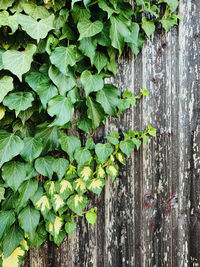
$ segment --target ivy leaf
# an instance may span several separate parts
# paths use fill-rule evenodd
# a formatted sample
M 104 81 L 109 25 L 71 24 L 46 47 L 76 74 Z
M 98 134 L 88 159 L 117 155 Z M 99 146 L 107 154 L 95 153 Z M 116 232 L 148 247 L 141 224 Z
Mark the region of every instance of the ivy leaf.
M 87 97 L 87 102 L 88 110 L 87 112 L 88 116 L 92 121 L 92 125 L 93 129 L 96 129 L 100 124 L 103 121 L 104 117 L 104 113 L 102 108 L 100 104 L 96 102 L 93 98 L 89 97 Z
M 13 86 L 13 78 L 9 76 L 3 76 L 0 80 L 0 103 L 2 102 L 4 98 L 8 93 L 8 92 L 12 91 L 14 87 Z
M 19 189 L 19 193 L 20 193 L 18 206 L 21 207 L 32 197 L 33 197 L 36 192 L 38 188 L 38 183 L 36 179 L 34 178 L 35 179 L 30 179 L 21 184 L 20 188 Z
M 44 84 L 40 85 L 37 89 L 37 91 L 36 91 L 40 98 L 42 104 L 45 110 L 47 105 L 47 104 L 49 100 L 58 94 L 57 88 L 52 84 Z
M 177 9 L 178 5 L 178 0 L 164 0 L 164 2 L 168 4 L 171 11 L 172 12 L 173 12 Z
M 129 28 L 130 30 L 130 34 L 125 38 L 125 42 L 130 43 L 137 45 L 139 32 L 140 29 L 138 23 L 133 22 Z
M 119 139 L 120 137 L 118 132 L 117 131 L 113 131 L 111 132 L 107 135 L 106 139 L 108 139 L 108 140 L 111 144 L 116 145 L 119 143 Z
M 2 244 L 4 255 L 5 259 L 6 258 L 11 255 L 13 251 L 17 248 L 24 237 L 23 231 L 18 227 L 15 225 L 14 224 L 4 238 Z
M 65 203 L 62 198 L 61 198 L 59 194 L 54 194 L 51 200 L 51 202 L 55 212 L 56 212 L 65 205 Z
M 73 184 L 74 189 L 75 189 L 79 196 L 80 195 L 81 195 L 87 191 L 86 185 L 84 183 L 81 178 L 79 178 L 75 180 Z
M 104 170 L 104 169 L 100 163 L 98 166 L 97 164 L 96 170 L 96 174 L 97 178 L 99 178 L 103 179 L 106 175 L 105 171 Z
M 95 224 L 97 217 L 96 213 L 94 211 L 90 211 L 86 213 L 86 219 L 88 222 L 89 223 L 93 225 Z
M 8 211 L 1 211 L 0 214 L 0 222 L 1 220 L 0 229 L 0 240 L 5 232 L 6 234 L 7 232 L 10 227 L 15 221 L 15 215 L 14 211 L 10 210 L 6 210 Z
M 6 106 L 11 110 L 15 110 L 16 116 L 17 117 L 20 112 L 25 110 L 32 106 L 32 102 L 34 101 L 34 97 L 33 97 L 32 93 L 28 92 L 17 92 L 15 93 L 11 93 L 7 96 L 4 98 L 3 103 Z
M 16 191 L 23 181 L 26 180 L 26 168 L 24 163 L 15 161 L 10 161 L 3 166 L 2 171 L 2 176 L 5 182 L 15 191 Z
M 119 103 L 119 99 L 120 93 L 119 89 L 114 86 L 111 84 L 105 84 L 103 89 L 98 92 L 96 98 L 97 102 L 100 103 L 106 113 L 112 116 L 115 116 L 116 114 L 116 109 Z
M 56 185 L 56 189 L 59 194 L 63 199 L 67 199 L 74 191 L 73 187 L 71 183 L 71 182 L 66 179 L 62 179 L 62 180 L 57 182 Z
M 112 14 L 115 13 L 119 14 L 120 12 L 120 10 L 118 9 L 113 8 L 109 6 L 107 2 L 104 0 L 100 0 L 98 4 L 100 8 L 104 11 L 108 13 L 108 20 Z
M 61 148 L 69 155 L 72 160 L 73 158 L 74 152 L 75 152 L 77 148 L 81 147 L 81 143 L 79 139 L 75 136 L 68 136 L 65 134 L 63 134 L 60 139 Z
M 88 166 L 84 166 L 80 168 L 78 173 L 79 173 L 80 176 L 85 183 L 85 184 L 93 177 L 93 173 L 92 169 Z
M 54 158 L 50 156 L 45 156 L 47 157 L 42 157 L 38 158 L 35 162 L 35 169 L 36 169 L 38 173 L 42 174 L 44 176 L 48 176 L 46 177 L 52 178 L 53 172 Z
M 55 149 L 59 146 L 59 142 L 58 131 L 57 127 L 49 127 L 48 123 L 44 123 L 40 125 L 36 128 L 35 138 L 40 139 L 40 138 L 42 139 L 43 149 L 42 153 L 44 154 Z
M 64 237 L 61 230 L 63 223 L 63 219 L 61 217 L 55 216 L 54 222 L 49 222 L 47 223 L 47 227 L 46 227 L 49 232 L 54 238 L 54 243 L 55 241 L 58 246 L 59 246 L 65 236 L 64 234 Z M 59 240 L 60 238 L 59 239 L 59 234 L 63 235 L 61 236 L 61 240 Z
M 51 66 L 48 73 L 50 78 L 52 81 L 57 87 L 61 95 L 65 95 L 65 93 L 72 89 L 76 84 L 76 82 L 73 76 L 71 75 L 65 75 L 56 68 L 57 67 Z
M 20 153 L 23 159 L 29 162 L 31 162 L 38 157 L 41 153 L 43 149 L 43 147 L 42 140 L 40 139 L 35 138 L 31 137 L 28 137 L 24 139 L 24 148 L 21 153 Z
M 50 210 L 51 209 L 51 205 L 50 201 L 46 195 L 44 195 L 35 203 L 35 207 L 40 210 L 44 217 L 45 216 L 46 216 Z
M 37 92 L 38 90 L 41 86 L 41 85 L 45 84 L 49 84 L 50 82 L 50 80 L 47 74 L 46 73 L 38 72 L 40 71 L 36 72 L 36 71 L 34 72 L 30 72 L 27 76 L 26 74 L 25 80 L 34 91 Z
M 103 23 L 101 21 L 97 20 L 94 22 L 85 17 L 84 17 L 79 20 L 77 27 L 80 34 L 79 40 L 80 40 L 86 37 L 91 37 L 97 34 L 102 31 L 103 27 Z
M 149 39 L 151 35 L 155 30 L 155 25 L 153 21 L 148 21 L 145 16 L 144 18 L 143 16 L 142 21 L 142 28 L 145 32 Z
M 6 9 L 11 6 L 12 6 L 12 5 L 14 1 L 15 0 L 1 0 L 1 4 L 0 9 Z
M 121 151 L 129 157 L 132 152 L 134 148 L 134 144 L 132 140 L 128 140 L 124 141 L 121 141 L 119 146 L 120 146 Z
M 103 165 L 106 161 L 107 161 L 109 156 L 112 154 L 113 150 L 114 150 L 112 145 L 110 144 L 104 144 L 98 143 L 95 148 L 95 152 L 96 154 L 100 160 Z
M 89 182 L 88 189 L 92 192 L 98 195 L 98 196 L 100 195 L 105 184 L 105 183 L 104 179 L 96 178 L 93 179 Z
M 30 240 L 32 245 L 33 246 L 37 248 L 38 250 L 42 244 L 43 244 L 47 237 L 47 232 L 44 225 L 44 222 L 42 222 L 38 225 L 37 230 L 34 234 L 34 237 Z
M 96 52 L 94 58 L 94 65 L 97 69 L 99 74 L 101 72 L 103 68 L 107 65 L 108 61 L 108 60 L 105 54 L 101 52 L 97 51 Z
M 141 140 L 137 139 L 138 138 L 134 138 L 132 140 L 133 142 L 136 146 L 137 150 L 140 148 L 141 144 Z
M 68 169 L 69 165 L 69 161 L 63 158 L 56 158 L 54 161 L 53 169 L 54 171 L 57 175 L 60 181 L 62 179 L 65 174 L 67 169 Z
M 32 239 L 36 230 L 37 225 L 38 226 L 40 218 L 40 212 L 34 208 L 29 205 L 21 211 L 18 216 L 18 219 L 20 227 L 29 235 L 31 239 Z
M 78 128 L 81 129 L 81 130 L 87 132 L 85 133 L 90 133 L 90 129 L 92 128 L 92 124 L 91 120 L 87 118 L 82 118 L 84 119 L 79 119 L 78 124 Z
M 118 165 L 114 164 L 116 165 L 110 165 L 106 167 L 106 170 L 107 174 L 111 176 L 112 180 L 113 182 L 114 180 L 118 174 L 119 170 L 117 169 L 119 169 Z
M 10 14 L 6 11 L 2 11 L 1 13 L 0 11 L 0 25 L 2 26 L 6 26 L 10 27 L 10 28 L 12 32 L 12 34 L 15 33 L 18 28 L 17 16 L 19 15 L 15 14 L 13 16 L 9 15 Z
M 72 234 L 76 228 L 76 223 L 72 222 L 67 222 L 65 225 L 65 230 L 69 236 L 70 238 L 72 235 Z
M 40 39 L 44 39 L 47 35 L 50 30 L 54 29 L 53 23 L 54 21 L 54 14 L 44 19 L 42 19 L 39 21 L 38 21 L 34 19 L 29 16 L 20 14 L 18 17 L 18 22 L 22 27 L 23 30 L 30 36 L 34 39 L 36 39 L 38 43 Z
M 100 90 L 102 89 L 104 84 L 101 76 L 97 74 L 92 75 L 90 71 L 86 70 L 81 74 L 81 75 L 80 79 L 82 84 L 83 84 L 85 92 L 87 97 L 91 92 L 95 92 Z
M 22 140 L 17 136 L 13 134 L 9 133 L 5 131 L 0 131 L 0 167 L 6 162 L 10 160 L 14 157 L 18 155 L 23 149 L 24 145 Z
M 68 66 L 73 66 L 77 63 L 76 62 L 80 61 L 81 57 L 80 53 L 79 53 L 77 48 L 75 45 L 71 45 L 67 47 L 61 47 L 63 46 L 58 47 L 57 46 L 50 57 L 51 63 L 55 65 L 64 75 L 66 75 L 68 70 Z
M 33 56 L 36 50 L 36 46 L 32 44 L 29 44 L 26 48 L 26 50 L 24 51 L 8 50 L 5 53 L 4 52 L 2 57 L 4 68 L 10 71 L 18 77 L 21 82 L 22 80 L 22 75 L 30 70 L 31 65 L 33 58 Z
M 97 45 L 97 41 L 91 37 L 87 37 L 89 38 L 84 38 L 80 40 L 80 43 L 79 48 L 84 55 L 90 58 L 91 64 L 95 63 L 94 62 L 94 58 L 96 51 Z
M 26 3 L 26 2 L 21 4 L 23 8 L 25 13 L 29 15 L 36 20 L 39 19 L 43 19 L 48 17 L 49 16 L 49 12 L 48 12 L 47 8 L 46 8 L 43 6 L 39 6 L 33 2 L 30 2 Z
M 74 157 L 77 162 L 79 167 L 83 166 L 86 163 L 90 160 L 91 155 L 88 149 L 84 148 L 77 148 L 77 150 L 75 152 Z
M 56 193 L 55 182 L 53 181 L 46 181 L 44 185 L 44 187 L 46 191 L 47 195 L 52 196 Z
M 110 36 L 111 42 L 113 47 L 119 50 L 119 57 L 122 53 L 122 51 L 124 47 L 124 38 L 125 38 L 130 35 L 130 32 L 126 24 L 118 17 L 111 16 L 110 19 L 111 24 L 110 31 Z
M 67 204 L 70 209 L 75 213 L 81 216 L 82 214 L 82 210 L 87 206 L 88 200 L 87 202 L 87 197 L 83 195 L 74 194 L 76 195 L 72 195 L 67 201 Z
M 161 20 L 162 26 L 166 31 L 167 33 L 170 29 L 170 28 L 174 26 L 175 25 L 177 25 L 177 18 L 178 18 L 176 14 L 171 15 L 173 16 L 167 17 L 165 18 L 164 16 Z
M 126 165 L 125 161 L 124 156 L 121 152 L 117 152 L 119 153 L 116 153 L 116 157 L 121 164 Z
M 94 149 L 95 148 L 95 144 L 92 137 L 89 137 L 86 142 L 85 147 L 89 149 Z
M 56 125 L 61 126 L 69 122 L 74 112 L 74 107 L 72 103 L 71 104 L 71 99 L 60 95 L 57 95 L 50 100 L 48 104 L 48 109 L 47 111 L 50 116 L 52 116 L 56 115 L 56 119 L 54 121 L 51 125 L 52 126 Z
M 0 204 L 1 202 L 1 201 L 5 199 L 5 195 L 4 197 L 5 193 L 5 188 L 0 186 Z

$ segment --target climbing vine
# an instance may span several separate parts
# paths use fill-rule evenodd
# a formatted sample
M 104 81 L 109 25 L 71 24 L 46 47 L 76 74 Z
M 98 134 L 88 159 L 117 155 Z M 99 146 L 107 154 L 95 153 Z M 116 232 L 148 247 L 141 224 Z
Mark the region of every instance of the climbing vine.
M 113 180 L 117 177 L 120 165 L 125 165 L 125 159 L 135 149 L 148 142 L 149 136 L 155 136 L 157 131 L 148 125 L 144 132 L 130 130 L 121 134 L 113 130 L 105 138 L 106 142 L 98 143 L 94 138 L 95 129 L 105 123 L 108 116 L 118 117 L 131 106 L 135 106 L 138 99 L 148 95 L 148 91 L 141 89 L 139 95 L 134 95 L 127 88 L 122 94 L 114 85 L 105 83 L 104 79 L 117 75 L 117 61 L 127 46 L 136 58 L 146 39 L 150 37 L 157 28 L 161 26 L 167 31 L 182 18 L 175 13 L 178 6 L 178 0 L 155 1 L 151 0 L 136 0 L 134 7 L 122 0 L 51 0 L 0 0 L 0 166 L 1 170 L 0 177 L 0 247 L 1 263 L 3 267 L 20 266 L 26 251 L 32 246 L 38 248 L 48 238 L 59 246 L 67 234 L 71 236 L 76 227 L 77 218 L 83 215 L 92 226 L 96 220 L 96 206 L 88 211 L 87 207 L 89 192 L 100 195 L 107 179 Z M 75 126 L 79 134 L 71 134 Z M 85 137 L 80 139 L 80 134 Z

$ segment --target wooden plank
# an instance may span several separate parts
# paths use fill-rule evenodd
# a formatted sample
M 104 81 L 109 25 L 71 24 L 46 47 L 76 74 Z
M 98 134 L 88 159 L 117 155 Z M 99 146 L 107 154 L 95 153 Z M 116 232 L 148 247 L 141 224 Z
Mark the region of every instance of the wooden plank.
M 171 266 L 200 266 L 200 176 L 200 150 L 199 146 L 200 140 L 200 94 L 199 90 L 200 84 L 199 78 L 200 64 L 199 54 L 200 48 L 200 2 L 196 0 L 180 0 L 180 12 L 185 18 L 178 28 L 173 28 L 167 35 L 163 32 L 155 34 L 147 43 L 135 62 L 129 52 L 120 60 L 118 75 L 113 81 L 123 92 L 127 87 L 136 94 L 140 88 L 147 89 L 151 92 L 149 98 L 144 98 L 134 109 L 130 109 L 118 119 L 109 120 L 105 130 L 100 130 L 96 136 L 97 140 L 115 128 L 121 131 L 130 129 L 143 130 L 149 123 L 158 130 L 157 137 L 139 150 L 134 152 L 131 158 L 127 162 L 127 166 L 121 168 L 120 174 L 114 183 L 107 181 L 105 190 L 100 198 L 94 197 L 89 204 L 98 206 L 98 221 L 94 227 L 88 226 L 84 219 L 79 219 L 78 228 L 70 239 L 66 238 L 59 249 L 50 243 L 44 245 L 39 251 L 31 250 L 24 265 L 26 267 L 45 267 L 49 266 L 58 267 L 74 267 L 81 266 L 104 267 Z

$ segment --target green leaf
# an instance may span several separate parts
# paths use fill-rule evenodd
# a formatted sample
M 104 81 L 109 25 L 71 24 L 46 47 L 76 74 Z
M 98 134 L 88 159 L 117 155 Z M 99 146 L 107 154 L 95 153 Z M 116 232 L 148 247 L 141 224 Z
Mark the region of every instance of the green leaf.
M 52 116 L 56 115 L 56 119 L 54 121 L 51 125 L 51 126 L 56 125 L 61 126 L 69 122 L 74 112 L 74 107 L 72 103 L 71 104 L 71 99 L 60 95 L 57 95 L 50 100 L 48 104 L 48 110 L 47 110 L 49 115 Z
M 97 34 L 102 31 L 103 27 L 103 23 L 101 21 L 97 20 L 94 22 L 85 17 L 84 17 L 79 20 L 77 27 L 80 34 L 79 40 L 80 40 L 86 37 L 91 37 Z
M 119 143 L 119 139 L 120 137 L 118 131 L 114 131 L 110 132 L 107 136 L 106 139 L 108 139 L 108 140 L 111 144 L 116 145 Z
M 5 259 L 6 258 L 11 255 L 13 251 L 17 248 L 24 237 L 23 231 L 18 227 L 15 225 L 14 224 L 4 238 L 2 244 L 4 255 Z
M 99 102 L 102 106 L 105 112 L 110 115 L 113 116 L 117 115 L 116 114 L 116 109 L 119 103 L 120 92 L 118 88 L 117 88 L 111 84 L 105 84 L 103 89 L 98 92 L 96 98 L 97 102 Z
M 100 124 L 103 121 L 104 117 L 104 113 L 102 108 L 100 104 L 96 102 L 93 98 L 89 97 L 87 97 L 87 102 L 88 110 L 87 112 L 88 116 L 92 121 L 92 125 L 93 129 L 96 129 Z
M 14 1 L 15 0 L 1 0 L 1 4 L 0 9 L 6 9 L 11 6 L 12 6 L 12 5 Z
M 132 140 L 128 140 L 124 141 L 121 141 L 119 146 L 120 146 L 121 151 L 129 157 L 132 152 L 134 148 L 134 144 Z
M 96 52 L 94 58 L 94 65 L 97 69 L 99 74 L 101 72 L 103 68 L 107 65 L 108 61 L 108 60 L 105 54 L 101 52 L 97 51 Z
M 87 97 L 91 92 L 95 92 L 98 91 L 102 89 L 104 85 L 103 80 L 101 76 L 97 74 L 92 75 L 90 71 L 86 70 L 81 74 L 81 75 L 80 79 L 84 87 L 84 89 Z
M 147 144 L 149 140 L 149 136 L 145 135 L 144 134 L 143 139 L 144 144 Z
M 76 228 L 76 223 L 72 222 L 67 222 L 65 225 L 65 230 L 69 236 L 70 238 L 72 235 L 72 234 Z
M 111 176 L 113 182 L 114 180 L 118 174 L 119 170 L 119 169 L 118 165 L 114 164 L 116 165 L 110 165 L 106 167 L 106 170 L 107 174 Z
M 5 192 L 5 188 L 0 186 L 0 204 L 1 202 L 1 201 L 5 199 L 5 195 L 4 197 Z
M 56 189 L 59 194 L 63 199 L 67 199 L 74 191 L 73 187 L 71 183 L 71 182 L 66 179 L 62 179 L 62 180 L 57 182 L 56 185 Z
M 142 21 L 142 28 L 145 32 L 149 39 L 151 35 L 155 30 L 155 25 L 153 21 L 148 21 L 145 16 L 144 18 L 143 16 Z
M 40 39 L 44 39 L 47 35 L 50 30 L 54 29 L 53 23 L 54 21 L 54 14 L 44 19 L 42 19 L 39 21 L 38 21 L 34 19 L 29 16 L 20 14 L 18 17 L 18 22 L 22 27 L 23 30 L 30 36 L 34 39 L 36 39 L 38 43 Z
M 121 152 L 117 152 L 119 153 L 116 153 L 116 157 L 121 164 L 126 165 L 125 161 L 124 156 Z
M 126 24 L 118 17 L 111 16 L 110 19 L 111 24 L 110 31 L 110 36 L 111 42 L 113 47 L 119 50 L 119 55 L 121 55 L 124 47 L 124 38 L 125 38 L 130 35 L 130 32 Z
M 32 106 L 32 103 L 34 100 L 33 94 L 29 92 L 18 92 L 14 93 L 11 93 L 4 98 L 3 103 L 6 106 L 11 110 L 15 110 L 16 116 L 17 117 L 20 112 L 25 110 Z
M 69 165 L 69 161 L 63 158 L 56 158 L 54 161 L 53 169 L 54 171 L 57 175 L 60 181 L 62 179 L 65 174 L 67 169 L 68 169 Z
M 49 15 L 49 13 L 47 9 L 43 6 L 39 6 L 33 2 L 26 2 L 28 3 L 24 2 L 26 3 L 22 3 L 22 6 L 26 14 L 30 15 L 30 16 L 36 20 L 39 19 L 43 19 L 48 17 Z
M 103 165 L 106 161 L 107 161 L 109 156 L 112 154 L 113 150 L 114 150 L 112 145 L 110 144 L 104 144 L 98 143 L 95 148 L 95 152 L 96 154 L 100 160 Z
M 75 152 L 74 157 L 77 162 L 79 167 L 83 166 L 86 163 L 90 160 L 91 155 L 88 149 L 84 148 L 77 148 L 77 150 Z
M 8 92 L 12 91 L 14 87 L 13 86 L 13 78 L 9 76 L 3 76 L 0 80 L 0 103 L 2 102 L 4 98 L 8 93 Z
M 36 232 L 36 227 L 38 226 L 40 218 L 40 212 L 34 208 L 28 205 L 28 206 L 21 211 L 18 216 L 18 219 L 20 227 L 31 237 L 29 238 L 33 238 L 34 234 L 35 230 Z
M 2 169 L 2 176 L 5 182 L 15 191 L 16 191 L 23 181 L 26 180 L 26 168 L 24 163 L 15 161 L 12 161 L 5 164 Z
M 81 129 L 81 130 L 87 132 L 85 133 L 90 133 L 90 129 L 92 128 L 92 124 L 91 120 L 87 118 L 82 118 L 84 119 L 79 119 L 78 124 L 78 128 Z
M 92 192 L 98 195 L 98 196 L 100 195 L 105 184 L 105 183 L 104 179 L 96 178 L 93 179 L 89 182 L 88 189 Z
M 6 234 L 7 232 L 10 227 L 15 221 L 15 215 L 14 211 L 10 210 L 6 211 L 1 211 L 0 214 L 0 223 L 1 221 L 0 228 L 0 240 L 5 232 Z
M 118 9 L 113 8 L 109 6 L 109 2 L 108 2 L 104 0 L 100 0 L 98 4 L 100 8 L 104 11 L 108 13 L 108 20 L 112 14 L 115 13 L 119 14 L 120 12 L 120 10 Z
M 94 62 L 94 58 L 97 46 L 97 41 L 91 37 L 87 37 L 89 38 L 83 38 L 80 42 L 79 48 L 84 55 L 90 58 L 91 64 L 95 63 Z
M 48 176 L 46 177 L 52 178 L 53 172 L 53 167 L 55 159 L 53 157 L 49 156 L 44 156 L 46 157 L 41 157 L 36 160 L 35 163 L 35 169 L 36 169 L 38 173 L 42 174 L 44 176 Z
M 32 138 L 34 137 L 29 137 L 24 139 L 24 148 L 21 153 L 20 153 L 23 159 L 29 162 L 31 162 L 38 157 L 41 153 L 43 149 L 42 139 Z
M 161 20 L 162 26 L 166 31 L 167 33 L 170 29 L 170 28 L 174 26 L 175 25 L 177 25 L 177 20 L 178 18 L 176 14 L 171 15 L 173 16 L 167 17 L 165 18 L 164 16 Z
M 164 0 L 164 2 L 168 4 L 172 13 L 173 12 L 177 9 L 179 2 L 178 4 L 178 0 Z
M 88 211 L 86 214 L 86 218 L 87 222 L 93 225 L 95 224 L 97 217 L 96 213 L 93 211 Z
M 95 144 L 92 137 L 89 137 L 86 142 L 85 147 L 89 149 L 94 149 L 95 148 Z
M 63 219 L 61 217 L 55 216 L 54 222 L 48 222 L 46 227 L 48 232 L 54 237 L 54 242 L 56 242 L 59 246 L 61 241 L 62 243 L 62 241 L 65 236 L 65 234 L 62 239 L 62 236 L 60 241 L 59 238 L 59 234 L 62 234 L 61 230 L 63 223 Z
M 11 28 L 12 34 L 15 33 L 18 28 L 17 16 L 19 15 L 15 14 L 13 16 L 9 15 L 10 14 L 6 11 L 2 11 L 1 13 L 0 11 L 0 25 L 3 26 L 7 26 Z
M 132 140 L 133 142 L 136 146 L 137 150 L 140 148 L 141 144 L 141 140 L 137 139 L 138 138 L 134 138 Z
M 33 238 L 31 240 L 31 245 L 37 248 L 38 250 L 42 244 L 47 238 L 47 234 L 44 224 L 44 222 L 41 222 L 38 226 L 37 230 L 34 234 Z
M 36 46 L 32 44 L 29 44 L 26 48 L 26 50 L 25 51 L 7 50 L 5 53 L 4 52 L 2 57 L 4 68 L 10 71 L 18 77 L 21 82 L 22 80 L 22 75 L 30 70 L 31 64 L 33 60 L 33 56 L 36 50 Z
M 56 68 L 57 67 L 51 66 L 48 73 L 50 78 L 52 81 L 57 87 L 61 95 L 65 95 L 65 93 L 72 89 L 76 84 L 76 82 L 73 76 L 69 73 L 67 73 L 67 75 L 65 75 Z M 69 74 L 69 77 L 68 75 Z
M 47 74 L 45 73 L 44 73 L 37 71 L 38 72 L 34 71 L 36 72 L 30 72 L 27 76 L 26 74 L 25 80 L 34 91 L 37 92 L 40 87 L 44 84 L 49 84 L 50 82 L 50 80 Z
M 59 140 L 58 131 L 57 127 L 49 127 L 48 123 L 43 123 L 45 124 L 38 125 L 38 126 L 36 129 L 35 138 L 42 139 L 43 146 L 43 150 L 42 153 L 44 154 L 55 149 L 59 146 Z
M 67 47 L 61 47 L 63 46 L 58 47 L 57 46 L 50 57 L 51 63 L 55 65 L 60 71 L 62 73 L 65 75 L 67 75 L 68 70 L 68 66 L 73 66 L 77 63 L 76 62 L 80 61 L 81 57 L 80 53 L 79 53 L 77 48 L 75 45 L 71 45 Z
M 64 150 L 69 155 L 72 160 L 73 158 L 74 152 L 75 152 L 77 148 L 81 147 L 81 143 L 79 139 L 75 136 L 68 136 L 65 134 L 63 134 L 60 139 L 60 142 L 62 150 Z
M 20 193 L 18 206 L 22 207 L 29 199 L 33 197 L 36 192 L 38 188 L 38 183 L 36 179 L 34 178 L 35 179 L 30 179 L 21 184 L 20 188 L 19 189 L 19 193 Z
M 87 202 L 87 197 L 83 195 L 74 194 L 76 195 L 73 195 L 67 200 L 67 204 L 72 211 L 77 214 L 81 216 L 82 214 L 83 209 L 87 206 L 88 200 Z
M 125 38 L 125 42 L 130 43 L 137 45 L 139 32 L 140 29 L 138 23 L 133 22 L 129 28 L 130 30 L 130 34 Z

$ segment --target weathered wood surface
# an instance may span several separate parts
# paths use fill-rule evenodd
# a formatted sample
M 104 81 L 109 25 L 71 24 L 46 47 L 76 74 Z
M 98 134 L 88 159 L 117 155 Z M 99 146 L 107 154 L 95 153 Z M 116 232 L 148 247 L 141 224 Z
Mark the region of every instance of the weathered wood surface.
M 60 248 L 46 242 L 39 251 L 32 249 L 26 259 L 24 266 L 29 267 L 85 267 L 107 267 L 166 266 L 175 267 L 200 266 L 200 146 L 200 83 L 199 79 L 200 71 L 200 0 L 180 0 L 179 12 L 184 15 L 184 20 L 179 26 L 172 29 L 167 35 L 162 32 L 154 35 L 147 43 L 135 62 L 131 55 L 126 55 L 119 64 L 119 71 L 114 83 L 120 87 L 123 92 L 127 87 L 136 93 L 139 88 L 149 89 L 150 97 L 142 100 L 135 109 L 127 111 L 119 120 L 113 119 L 107 123 L 105 134 L 114 129 L 125 130 L 131 129 L 143 130 L 149 123 L 157 129 L 157 138 L 151 139 L 148 145 L 133 154 L 126 167 L 122 168 L 120 175 L 113 184 L 107 181 L 105 189 L 100 198 L 94 198 L 93 202 L 98 208 L 98 220 L 94 228 L 89 226 L 84 220 L 80 220 L 79 226 L 70 240 L 66 238 Z M 144 206 L 150 201 L 149 207 Z M 99 135 L 104 135 L 103 131 Z

